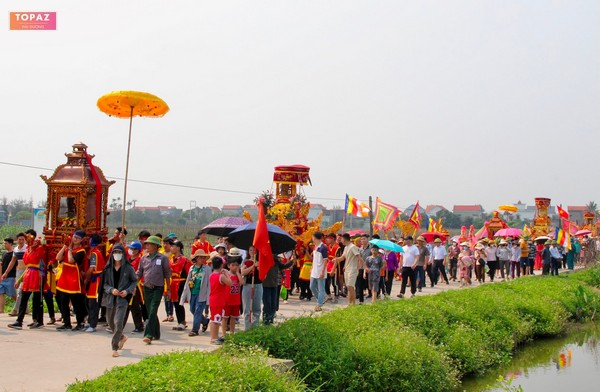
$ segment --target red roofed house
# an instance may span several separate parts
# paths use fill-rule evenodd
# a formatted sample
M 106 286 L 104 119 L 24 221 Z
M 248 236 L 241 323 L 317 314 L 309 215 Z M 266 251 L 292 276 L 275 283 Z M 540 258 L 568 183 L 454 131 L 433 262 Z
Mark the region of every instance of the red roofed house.
M 472 218 L 480 218 L 484 212 L 483 206 L 479 205 L 454 205 L 453 209 L 453 213 L 463 218 L 471 217 Z

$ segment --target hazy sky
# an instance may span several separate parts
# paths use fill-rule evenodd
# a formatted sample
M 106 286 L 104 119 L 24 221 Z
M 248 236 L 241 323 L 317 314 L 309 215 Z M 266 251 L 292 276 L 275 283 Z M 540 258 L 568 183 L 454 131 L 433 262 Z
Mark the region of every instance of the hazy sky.
M 520 200 L 531 204 L 536 196 L 552 197 L 553 203 L 584 204 L 591 200 L 600 201 L 594 164 L 598 165 L 600 109 L 600 2 L 596 1 L 206 1 L 115 1 L 89 2 L 3 1 L 0 34 L 0 100 L 2 107 L 0 126 L 4 140 L 0 161 L 54 168 L 65 161 L 64 155 L 75 142 L 84 141 L 107 176 L 124 177 L 128 121 L 108 117 L 96 108 L 97 98 L 113 90 L 139 90 L 159 95 L 172 109 L 163 119 L 134 119 L 130 178 L 257 193 L 270 187 L 274 165 L 300 163 L 310 166 L 313 186 L 305 189 L 309 200 L 330 206 L 343 204 L 345 192 L 364 200 L 371 194 L 402 208 L 420 199 L 421 204 L 481 204 L 487 209 Z M 141 205 L 175 205 L 186 208 L 193 199 L 199 206 L 252 203 L 253 195 L 177 188 L 130 183 L 129 196 Z M 49 172 L 0 165 L 1 196 L 45 199 L 45 185 L 38 175 Z M 57 11 L 57 31 L 8 31 L 8 11 Z M 122 182 L 113 185 L 110 197 L 122 196 Z

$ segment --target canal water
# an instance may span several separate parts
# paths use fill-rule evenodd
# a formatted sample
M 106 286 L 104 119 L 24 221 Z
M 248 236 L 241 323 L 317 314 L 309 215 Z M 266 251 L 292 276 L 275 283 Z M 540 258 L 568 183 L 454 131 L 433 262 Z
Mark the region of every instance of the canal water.
M 600 391 L 600 323 L 592 323 L 582 326 L 576 326 L 563 337 L 548 339 L 542 339 L 526 345 L 515 353 L 513 360 L 509 364 L 493 370 L 481 377 L 464 379 L 459 391 L 477 392 L 482 391 L 516 391 L 520 385 L 524 392 L 560 391 L 577 392 Z M 499 376 L 503 378 L 503 385 L 498 383 Z

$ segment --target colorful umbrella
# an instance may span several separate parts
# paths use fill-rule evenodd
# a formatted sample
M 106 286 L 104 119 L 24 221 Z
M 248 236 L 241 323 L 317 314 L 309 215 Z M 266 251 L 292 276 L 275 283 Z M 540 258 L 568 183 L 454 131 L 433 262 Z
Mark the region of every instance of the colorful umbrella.
M 281 254 L 295 249 L 297 242 L 291 235 L 278 226 L 270 224 L 267 224 L 272 254 Z M 252 222 L 245 225 L 241 226 L 229 233 L 228 237 L 228 241 L 241 249 L 248 250 L 250 246 L 252 246 L 256 229 L 256 222 Z
M 504 228 L 506 229 L 501 229 L 497 231 L 494 235 L 496 237 L 506 237 L 510 236 L 512 237 L 516 237 L 520 236 L 522 232 L 520 229 L 512 228 Z
M 132 125 L 132 120 L 134 116 L 147 117 L 161 117 L 169 111 L 169 107 L 163 100 L 156 96 L 148 93 L 133 91 L 115 91 L 100 97 L 97 102 L 97 105 L 100 110 L 110 116 L 121 118 L 129 118 L 129 130 L 127 150 L 126 167 L 124 187 L 123 207 L 122 216 L 122 227 L 125 227 L 125 214 L 127 198 L 127 188 Z
M 394 252 L 404 253 L 403 247 L 389 240 L 374 239 L 370 241 L 368 241 L 372 244 L 377 246 L 382 249 L 386 249 L 391 251 Z
M 581 236 L 590 235 L 593 233 L 589 230 L 585 229 L 581 230 L 580 230 L 575 233 L 575 236 Z
M 352 238 L 358 237 L 366 234 L 367 233 L 362 230 L 352 230 L 347 232 L 350 236 Z
M 232 231 L 239 227 L 251 223 L 247 219 L 239 217 L 223 217 L 215 220 L 202 228 L 201 230 L 207 234 L 218 236 L 225 236 L 229 235 Z
M 449 235 L 450 234 L 438 232 L 425 232 L 419 235 L 423 236 L 426 240 L 427 242 L 431 242 L 435 240 L 437 238 L 439 238 L 444 241 Z

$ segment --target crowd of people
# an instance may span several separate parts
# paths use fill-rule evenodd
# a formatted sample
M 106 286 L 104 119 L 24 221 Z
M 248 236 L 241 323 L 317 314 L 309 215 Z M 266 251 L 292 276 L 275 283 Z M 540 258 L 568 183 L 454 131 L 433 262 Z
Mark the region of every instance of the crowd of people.
M 32 304 L 30 330 L 44 326 L 44 301 L 50 320 L 49 324 L 62 323 L 55 330 L 95 332 L 102 322 L 113 335 L 111 343 L 112 355 L 118 357 L 128 338 L 122 331 L 131 313 L 135 333 L 139 333 L 148 345 L 162 337 L 158 311 L 163 302 L 166 316 L 162 323 L 174 323 L 173 331 L 185 331 L 188 327 L 187 314 L 191 315 L 190 337 L 209 331 L 212 345 L 222 344 L 224 334 L 234 333 L 238 324 L 247 330 L 259 325 L 261 318 L 264 325 L 273 324 L 281 301 L 287 303 L 291 296 L 298 296 L 298 301 L 316 301 L 314 312 L 322 312 L 325 302 L 338 303 L 341 296 L 347 298 L 349 306 L 391 296 L 393 283 L 400 281 L 399 299 L 405 297 L 408 286 L 412 297 L 425 288 L 458 281 L 462 287 L 478 282 L 513 279 L 534 274 L 537 269 L 544 275 L 557 274 L 560 268 L 573 269 L 581 249 L 576 239 L 568 250 L 552 241 L 533 241 L 522 238 L 484 239 L 476 243 L 453 241 L 446 243 L 439 237 L 428 243 L 423 236 L 394 238 L 390 241 L 396 248 L 383 249 L 376 245 L 379 236 L 351 238 L 349 234 L 314 233 L 310 245 L 297 247 L 293 252 L 274 256 L 275 264 L 262 274 L 259 254 L 252 245 L 248 250 L 238 249 L 221 236 L 213 247 L 202 230 L 191 245 L 190 258 L 184 256 L 185 246 L 173 232 L 165 237 L 142 230 L 133 241 L 126 241 L 127 229 L 118 228 L 107 243 L 98 235 L 87 236 L 83 230 L 75 231 L 53 260 L 48 260 L 48 248 L 32 229 L 5 240 L 0 279 L 0 313 L 4 312 L 6 296 L 15 298 L 15 306 L 10 315 L 17 319 L 7 327 L 22 330 L 30 297 Z M 54 312 L 54 300 L 60 312 L 58 318 Z

